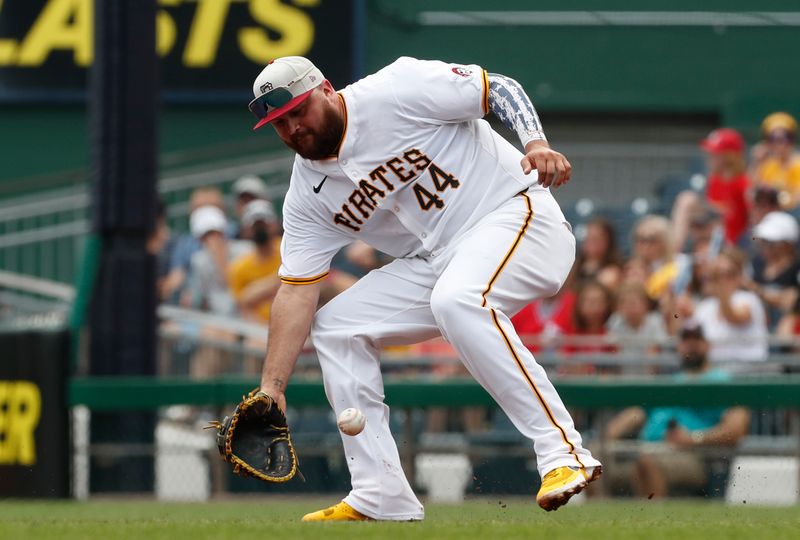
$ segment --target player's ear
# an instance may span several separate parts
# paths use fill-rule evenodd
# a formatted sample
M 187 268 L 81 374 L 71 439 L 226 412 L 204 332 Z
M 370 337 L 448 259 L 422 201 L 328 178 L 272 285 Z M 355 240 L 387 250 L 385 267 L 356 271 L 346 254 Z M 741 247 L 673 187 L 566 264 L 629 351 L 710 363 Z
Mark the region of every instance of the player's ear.
M 320 84 L 320 88 L 326 97 L 336 93 L 336 92 L 329 80 L 325 79 L 321 85 Z

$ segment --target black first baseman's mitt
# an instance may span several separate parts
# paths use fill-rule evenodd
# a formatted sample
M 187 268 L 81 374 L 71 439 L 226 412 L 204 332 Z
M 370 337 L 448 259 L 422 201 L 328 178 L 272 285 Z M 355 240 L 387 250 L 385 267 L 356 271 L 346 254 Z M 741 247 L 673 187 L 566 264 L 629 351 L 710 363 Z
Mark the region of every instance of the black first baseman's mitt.
M 253 390 L 240 402 L 231 416 L 226 416 L 222 422 L 213 422 L 207 427 L 217 429 L 216 439 L 219 451 L 225 461 L 232 464 L 234 473 L 244 476 L 251 476 L 269 482 L 287 482 L 298 472 L 298 464 L 295 451 L 292 444 L 286 417 L 272 398 L 264 393 Z

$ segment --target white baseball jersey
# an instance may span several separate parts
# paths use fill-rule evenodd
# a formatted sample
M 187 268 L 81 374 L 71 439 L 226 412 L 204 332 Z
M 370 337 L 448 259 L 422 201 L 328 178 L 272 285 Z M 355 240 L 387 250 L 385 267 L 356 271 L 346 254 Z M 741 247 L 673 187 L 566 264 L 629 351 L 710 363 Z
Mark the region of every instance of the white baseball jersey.
M 343 89 L 340 93 L 346 112 L 346 128 L 336 157 L 314 161 L 296 157 L 289 190 L 284 203 L 284 230 L 280 276 L 287 283 L 313 283 L 325 277 L 334 254 L 356 238 L 394 257 L 434 256 L 483 217 L 523 190 L 541 190 L 535 171 L 526 176 L 521 172 L 519 152 L 481 119 L 488 111 L 488 76 L 477 64 L 464 66 L 403 57 L 381 70 Z
M 381 346 L 415 343 L 441 335 L 450 342 L 467 369 L 496 400 L 520 432 L 533 442 L 541 477 L 560 466 L 587 469 L 601 466 L 585 448 L 568 412 L 545 373 L 517 335 L 509 317 L 533 299 L 554 295 L 565 281 L 575 258 L 575 239 L 551 193 L 537 184 L 537 174 L 523 175 L 518 151 L 480 119 L 488 110 L 488 76 L 482 68 L 403 58 L 340 92 L 346 112 L 346 128 L 336 156 L 315 162 L 297 157 L 284 207 L 281 279 L 288 284 L 314 284 L 325 277 L 334 253 L 354 239 L 362 240 L 397 259 L 367 275 L 322 307 L 314 318 L 312 333 L 328 399 L 337 415 L 350 406 L 360 409 L 367 419 L 363 433 L 342 437 L 353 489 L 343 500 L 360 513 L 376 519 L 403 520 L 423 519 L 424 510 L 403 473 L 399 453 L 391 432 L 380 367 Z

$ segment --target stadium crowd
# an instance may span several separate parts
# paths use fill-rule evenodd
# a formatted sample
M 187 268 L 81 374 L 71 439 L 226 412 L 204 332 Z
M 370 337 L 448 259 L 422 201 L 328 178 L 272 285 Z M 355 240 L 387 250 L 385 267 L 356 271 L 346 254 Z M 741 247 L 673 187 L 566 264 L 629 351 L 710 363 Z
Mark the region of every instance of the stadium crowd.
M 800 331 L 800 226 L 800 154 L 795 152 L 796 121 L 786 113 L 771 113 L 762 124 L 762 139 L 748 152 L 743 136 L 731 128 L 714 129 L 700 144 L 707 164 L 705 188 L 680 191 L 666 213 L 642 215 L 630 230 L 617 230 L 617 224 L 600 213 L 585 220 L 573 272 L 557 296 L 532 302 L 512 319 L 524 342 L 540 358 L 557 358 L 555 369 L 559 375 L 613 375 L 626 373 L 627 363 L 603 362 L 603 358 L 630 358 L 640 373 L 665 373 L 677 380 L 699 379 L 719 382 L 741 373 L 788 369 L 765 361 L 773 352 L 792 352 Z M 171 235 L 162 209 L 149 249 L 158 256 L 160 301 L 229 318 L 240 318 L 266 328 L 272 300 L 279 286 L 281 225 L 262 179 L 247 175 L 234 182 L 229 202 L 217 188 L 197 188 L 190 196 L 189 232 Z M 620 412 L 593 435 L 605 439 L 606 491 L 653 497 L 678 492 L 703 492 L 708 489 L 715 456 L 731 457 L 733 448 L 751 431 L 752 412 L 740 407 L 710 409 L 634 407 Z M 325 302 L 389 259 L 366 245 L 356 241 L 335 258 L 320 301 Z M 425 413 L 424 431 L 431 435 L 455 429 L 477 434 L 497 425 L 497 420 L 484 408 L 465 408 L 459 411 L 432 408 Z M 431 360 L 424 373 L 438 378 L 466 375 L 451 348 L 441 339 L 410 347 L 387 349 L 387 359 L 424 357 Z M 220 349 L 191 345 L 188 373 L 198 378 L 231 372 L 231 355 Z M 196 334 L 218 343 L 236 339 L 229 330 L 200 325 Z M 243 364 L 245 373 L 258 373 L 263 352 Z M 677 360 L 670 368 L 647 362 L 659 355 Z M 264 340 L 247 339 L 250 350 L 264 351 Z M 593 425 L 593 419 L 576 416 L 578 424 Z M 420 374 L 417 364 L 402 374 Z
M 562 372 L 586 374 L 605 371 L 582 361 L 579 367 L 571 367 L 570 359 L 590 355 L 650 356 L 664 351 L 688 320 L 699 324 L 710 345 L 709 360 L 731 371 L 754 369 L 754 363 L 766 360 L 776 336 L 790 339 L 800 334 L 800 260 L 797 249 L 800 232 L 796 216 L 800 214 L 800 155 L 794 149 L 798 123 L 789 115 L 780 111 L 763 119 L 761 140 L 748 153 L 744 138 L 730 127 L 714 130 L 699 144 L 706 157 L 707 178 L 704 191 L 687 190 L 677 195 L 669 216 L 652 214 L 641 217 L 630 232 L 615 230 L 615 222 L 598 215 L 587 221 L 571 277 L 557 296 L 532 303 L 513 318 L 515 326 L 533 352 L 552 352 L 563 358 Z M 281 226 L 263 180 L 255 176 L 244 176 L 233 183 L 233 214 L 227 215 L 223 194 L 215 188 L 199 188 L 190 195 L 190 232 L 174 236 L 169 233 L 163 213 L 150 247 L 159 257 L 159 294 L 161 301 L 263 324 L 268 321 L 271 302 L 279 284 Z M 367 272 L 387 262 L 385 257 L 358 241 L 336 256 L 322 296 L 322 303 L 348 287 Z M 449 354 L 446 345 L 433 343 L 411 349 L 411 353 Z M 622 253 L 625 235 L 630 234 L 630 253 Z

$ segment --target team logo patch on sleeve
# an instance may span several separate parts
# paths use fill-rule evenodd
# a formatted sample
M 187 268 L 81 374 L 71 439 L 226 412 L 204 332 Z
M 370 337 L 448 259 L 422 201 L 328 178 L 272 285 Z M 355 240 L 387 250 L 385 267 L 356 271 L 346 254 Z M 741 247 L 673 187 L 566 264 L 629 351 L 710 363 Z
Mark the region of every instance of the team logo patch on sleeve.
M 461 66 L 457 66 L 452 68 L 452 72 L 460 76 L 465 77 L 469 77 L 473 74 L 471 70 Z

